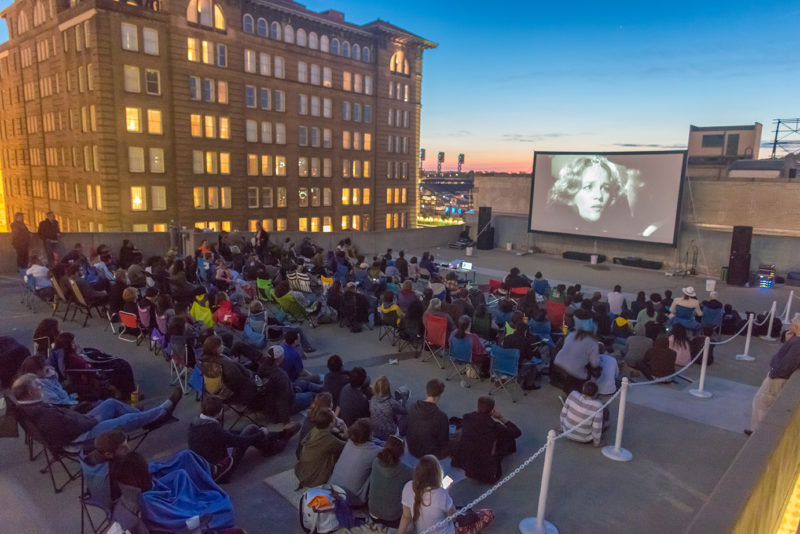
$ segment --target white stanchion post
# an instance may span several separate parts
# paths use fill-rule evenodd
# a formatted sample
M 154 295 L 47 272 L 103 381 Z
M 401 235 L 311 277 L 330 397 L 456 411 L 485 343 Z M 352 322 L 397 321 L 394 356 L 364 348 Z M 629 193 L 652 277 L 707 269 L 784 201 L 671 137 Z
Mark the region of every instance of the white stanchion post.
M 694 396 L 701 398 L 708 398 L 712 397 L 712 393 L 704 390 L 704 385 L 706 374 L 709 350 L 710 350 L 710 337 L 705 337 L 702 360 L 701 371 L 699 382 L 699 387 L 695 389 L 690 389 L 689 393 Z
M 769 314 L 767 334 L 761 337 L 762 340 L 769 341 L 774 341 L 777 339 L 771 335 L 772 333 L 773 324 L 775 316 L 776 308 L 776 301 L 773 301 Z
M 785 325 L 791 321 L 791 306 L 794 295 L 794 290 L 791 290 L 789 295 L 785 309 L 781 319 Z
M 750 344 L 751 340 L 753 324 L 754 320 L 754 313 L 748 314 L 747 328 L 747 332 L 744 350 L 744 353 L 736 355 L 736 359 L 742 361 L 753 361 L 756 359 L 754 357 L 749 355 Z
M 554 443 L 556 434 L 554 430 L 549 430 L 547 438 L 547 445 L 544 462 L 537 513 L 537 517 L 529 517 L 522 520 L 519 525 L 519 530 L 521 534 L 558 534 L 558 529 L 551 523 L 545 520 L 546 504 L 552 467 Z
M 615 442 L 614 446 L 610 446 L 603 447 L 602 451 L 603 455 L 610 459 L 617 461 L 626 462 L 632 460 L 632 453 L 621 447 L 625 413 L 627 393 L 629 382 L 628 378 L 624 377 L 622 381 L 616 433 Z

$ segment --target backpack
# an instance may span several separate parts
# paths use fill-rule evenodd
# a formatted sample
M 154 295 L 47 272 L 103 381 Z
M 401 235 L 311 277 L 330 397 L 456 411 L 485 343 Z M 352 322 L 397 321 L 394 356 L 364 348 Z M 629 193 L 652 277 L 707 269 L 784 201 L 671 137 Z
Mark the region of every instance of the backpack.
M 191 318 L 209 328 L 213 328 L 214 324 L 213 315 L 210 309 L 208 299 L 205 295 L 197 295 L 195 298 L 190 309 L 190 314 Z
M 341 487 L 334 485 L 324 485 L 308 489 L 301 498 L 298 511 L 300 523 L 304 531 L 313 534 L 325 534 L 334 532 L 343 527 L 348 528 L 354 526 L 353 518 L 346 501 L 346 492 Z M 339 516 L 343 516 L 342 518 L 346 524 L 341 521 Z
M 266 314 L 264 314 L 264 320 L 258 319 L 253 316 L 248 317 L 245 323 L 242 335 L 243 341 L 257 348 L 265 349 L 267 342 L 266 329 L 267 327 Z

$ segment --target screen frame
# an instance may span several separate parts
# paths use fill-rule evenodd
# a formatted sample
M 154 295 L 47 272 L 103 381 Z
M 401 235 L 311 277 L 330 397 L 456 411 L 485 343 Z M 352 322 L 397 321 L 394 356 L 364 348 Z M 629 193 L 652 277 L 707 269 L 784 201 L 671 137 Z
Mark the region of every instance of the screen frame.
M 531 190 L 529 204 L 528 233 L 537 233 L 551 235 L 579 237 L 587 239 L 596 239 L 620 242 L 642 244 L 654 246 L 676 248 L 681 224 L 680 218 L 683 198 L 683 191 L 686 179 L 688 154 L 688 149 L 681 150 L 625 151 L 533 151 L 533 165 L 531 175 Z M 562 155 L 582 155 L 595 154 L 605 156 L 636 155 L 657 155 L 682 154 L 683 157 L 676 209 L 673 237 L 671 243 L 656 242 L 634 239 L 599 236 L 583 236 L 573 233 L 538 230 L 532 229 L 533 203 L 535 180 L 536 162 L 538 154 L 555 156 Z

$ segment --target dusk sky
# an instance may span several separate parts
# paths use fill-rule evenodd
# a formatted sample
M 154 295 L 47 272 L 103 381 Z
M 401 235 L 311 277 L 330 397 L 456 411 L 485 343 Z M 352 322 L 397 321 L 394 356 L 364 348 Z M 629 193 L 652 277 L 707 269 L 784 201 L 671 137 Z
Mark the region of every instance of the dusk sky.
M 453 0 L 385 2 L 361 0 L 307 0 L 304 5 L 315 11 L 331 8 L 343 11 L 348 21 L 362 25 L 379 17 L 439 44 L 438 48 L 425 52 L 423 74 L 421 146 L 427 149 L 426 169 L 435 167 L 436 151 L 446 151 L 445 169 L 455 169 L 457 152 L 466 153 L 466 169 L 483 170 L 531 171 L 533 150 L 629 150 L 685 147 L 690 123 L 701 126 L 763 123 L 764 141 L 771 141 L 774 130 L 773 119 L 799 116 L 797 89 L 800 78 L 800 61 L 791 25 L 800 15 L 799 2 L 628 2 L 457 2 Z M 6 40 L 6 27 L 1 23 L 0 40 Z M 2 8 L 11 2 L 0 0 Z

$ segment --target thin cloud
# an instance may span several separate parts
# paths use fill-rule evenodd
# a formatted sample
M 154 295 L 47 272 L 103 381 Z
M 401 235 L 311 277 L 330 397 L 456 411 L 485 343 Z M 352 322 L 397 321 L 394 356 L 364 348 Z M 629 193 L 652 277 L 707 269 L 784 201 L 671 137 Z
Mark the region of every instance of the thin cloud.
M 686 148 L 686 144 L 659 144 L 625 143 L 614 143 L 613 146 L 628 148 L 668 148 L 677 149 Z
M 541 141 L 547 139 L 554 139 L 569 136 L 570 134 L 556 132 L 537 134 L 504 134 L 501 139 L 506 142 L 516 142 L 529 143 Z

